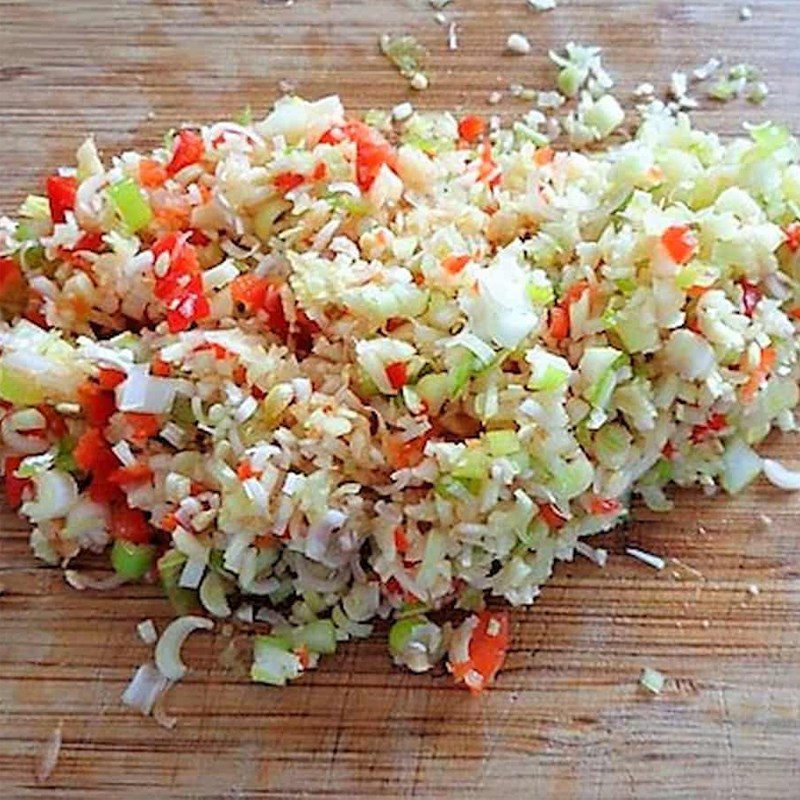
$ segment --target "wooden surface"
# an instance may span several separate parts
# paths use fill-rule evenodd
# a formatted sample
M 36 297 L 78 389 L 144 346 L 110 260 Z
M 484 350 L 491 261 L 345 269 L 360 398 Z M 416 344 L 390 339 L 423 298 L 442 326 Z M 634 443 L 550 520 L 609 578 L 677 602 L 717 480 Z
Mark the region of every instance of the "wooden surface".
M 229 644 L 223 636 L 198 635 L 186 649 L 193 672 L 168 698 L 179 725 L 169 733 L 120 706 L 120 692 L 148 651 L 135 637 L 134 625 L 145 616 L 163 622 L 169 613 L 153 588 L 82 594 L 66 588 L 58 573 L 33 563 L 21 525 L 9 513 L 0 517 L 0 641 L 0 784 L 7 798 L 181 798 L 306 797 L 616 799 L 800 797 L 800 502 L 760 484 L 735 501 L 682 494 L 668 518 L 639 512 L 636 523 L 606 539 L 613 554 L 603 572 L 585 561 L 561 565 L 535 607 L 513 613 L 513 650 L 493 692 L 474 700 L 442 676 L 413 676 L 391 668 L 382 638 L 346 646 L 318 670 L 283 691 L 254 686 L 219 667 L 218 656 Z M 783 119 L 800 129 L 800 50 L 796 48 L 797 0 L 753 1 L 754 19 L 738 21 L 739 2 L 561 0 L 557 11 L 536 15 L 520 0 L 455 0 L 444 12 L 459 25 L 460 51 L 448 53 L 445 32 L 424 0 L 297 0 L 291 8 L 279 2 L 71 0 L 65 3 L 0 1 L 0 209 L 9 211 L 92 130 L 106 151 L 152 144 L 171 125 L 234 113 L 248 102 L 261 111 L 287 79 L 309 96 L 338 91 L 352 108 L 394 104 L 410 94 L 375 49 L 379 32 L 412 30 L 431 50 L 432 88 L 412 100 L 427 107 L 485 110 L 488 93 L 514 82 L 545 86 L 553 78 L 544 53 L 570 39 L 604 45 L 607 63 L 627 91 L 644 79 L 664 87 L 672 69 L 693 67 L 714 54 L 763 66 L 774 94 L 762 109 L 735 103 L 699 113 L 697 119 L 725 134 L 737 131 L 745 117 Z M 33 782 L 37 752 L 57 724 L 63 723 L 63 748 L 56 770 L 43 786 Z M 702 575 L 675 567 L 658 573 L 622 555 L 625 542 L 680 559 Z M 637 686 L 639 670 L 649 664 L 670 676 L 662 697 L 646 697 Z M 504 38 L 517 29 L 529 35 L 535 53 L 525 58 L 503 54 Z M 772 450 L 791 460 L 797 441 L 785 437 Z M 495 111 L 509 114 L 526 107 L 504 100 Z

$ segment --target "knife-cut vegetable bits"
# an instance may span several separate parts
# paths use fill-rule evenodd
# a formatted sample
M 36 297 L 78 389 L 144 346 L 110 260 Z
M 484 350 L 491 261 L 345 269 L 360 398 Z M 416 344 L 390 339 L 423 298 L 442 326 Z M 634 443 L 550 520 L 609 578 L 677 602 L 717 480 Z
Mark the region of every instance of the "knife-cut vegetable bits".
M 128 152 L 103 162 L 90 141 L 79 147 L 76 164 L 47 179 L 47 197 L 32 196 L 0 227 L 0 301 L 8 321 L 0 330 L 0 425 L 6 497 L 32 524 L 31 544 L 38 558 L 66 565 L 85 551 L 106 551 L 121 580 L 159 579 L 179 613 L 257 621 L 253 679 L 277 685 L 300 675 L 344 640 L 371 635 L 375 619 L 390 619 L 389 648 L 395 661 L 422 672 L 445 658 L 455 679 L 478 692 L 494 679 L 510 639 L 506 613 L 483 611 L 484 595 L 521 605 L 532 603 L 557 559 L 570 559 L 581 539 L 620 523 L 634 494 L 659 511 L 669 509 L 669 483 L 738 492 L 761 473 L 762 461 L 753 448 L 773 427 L 796 428 L 800 177 L 796 144 L 783 126 L 763 124 L 727 144 L 654 104 L 632 140 L 590 153 L 560 151 L 532 142 L 527 125 L 493 131 L 480 117 L 437 114 L 374 115 L 377 127 L 347 116 L 336 96 L 314 102 L 284 97 L 264 120 L 180 129 L 151 154 Z M 177 653 L 185 635 L 207 622 L 191 615 L 169 627 L 156 650 L 156 664 L 140 669 L 128 700 L 143 709 L 185 669 Z M 586 96 L 571 123 L 586 141 L 602 138 L 623 120 L 616 100 Z M 597 67 L 589 50 L 584 63 L 562 58 L 563 82 L 576 87 Z M 452 606 L 476 612 L 456 627 L 436 624 L 427 614 Z M 768 462 L 770 480 L 796 489 L 796 475 Z

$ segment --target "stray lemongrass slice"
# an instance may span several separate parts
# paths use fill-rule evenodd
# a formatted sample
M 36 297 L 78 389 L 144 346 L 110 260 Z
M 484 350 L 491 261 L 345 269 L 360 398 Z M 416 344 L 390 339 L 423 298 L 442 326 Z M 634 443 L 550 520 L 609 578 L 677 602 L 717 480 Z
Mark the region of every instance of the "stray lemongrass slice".
M 658 671 L 648 667 L 644 667 L 642 671 L 639 682 L 641 686 L 653 694 L 656 695 L 660 694 L 663 689 L 666 679 L 664 675 Z
M 625 552 L 629 555 L 658 570 L 662 570 L 665 566 L 665 562 L 662 558 L 650 553 L 637 548 L 627 547 Z
M 155 644 L 158 638 L 156 627 L 151 619 L 146 619 L 139 622 L 136 627 L 137 633 L 142 642 L 150 645 Z
M 126 688 L 122 696 L 122 702 L 129 707 L 137 709 L 145 716 L 149 715 L 157 698 L 166 688 L 169 680 L 151 663 L 146 663 L 138 667 L 131 681 Z
M 188 635 L 197 630 L 213 630 L 213 623 L 210 619 L 191 615 L 187 615 L 173 620 L 163 632 L 155 648 L 155 660 L 158 670 L 168 679 L 174 681 L 180 680 L 186 673 L 188 669 L 181 659 L 181 648 Z
M 795 491 L 800 490 L 800 472 L 790 470 L 779 462 L 772 459 L 763 459 L 763 472 L 769 482 L 778 488 L 788 491 Z

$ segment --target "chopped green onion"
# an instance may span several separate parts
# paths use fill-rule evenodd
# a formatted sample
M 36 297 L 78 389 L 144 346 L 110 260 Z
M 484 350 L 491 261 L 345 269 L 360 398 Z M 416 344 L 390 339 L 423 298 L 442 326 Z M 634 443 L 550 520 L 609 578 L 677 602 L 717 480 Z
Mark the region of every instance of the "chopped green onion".
M 20 373 L 15 370 L 0 364 L 0 399 L 4 400 L 19 406 L 30 406 L 38 404 L 44 400 L 44 395 L 31 376 Z
M 235 122 L 244 127 L 251 126 L 253 118 L 251 106 L 248 103 L 234 118 Z
M 148 202 L 143 196 L 137 184 L 131 178 L 127 177 L 108 187 L 107 191 L 108 195 L 120 216 L 127 229 L 133 234 L 147 225 L 153 217 L 153 213 Z
M 196 593 L 189 589 L 180 587 L 179 582 L 187 557 L 177 549 L 170 549 L 157 561 L 157 568 L 165 594 L 178 614 L 185 614 L 198 607 Z
M 292 633 L 292 640 L 295 647 L 305 646 L 310 651 L 314 653 L 327 654 L 334 653 L 336 649 L 336 635 L 334 623 L 329 619 L 319 619 L 294 629 Z
M 413 636 L 415 629 L 429 622 L 424 616 L 415 616 L 397 620 L 390 629 L 388 638 L 389 650 L 393 656 L 399 655 L 404 649 Z
M 152 566 L 155 555 L 155 550 L 154 546 L 138 544 L 120 539 L 115 541 L 112 547 L 110 556 L 111 564 L 115 571 L 121 577 L 133 581 L 142 578 Z
M 526 288 L 528 296 L 535 305 L 548 305 L 554 301 L 555 297 L 552 285 L 548 284 L 539 284 L 529 283 Z
M 475 355 L 470 352 L 466 352 L 461 358 L 448 372 L 449 388 L 449 393 L 452 398 L 457 398 L 461 393 L 467 384 L 470 378 L 480 367 L 480 363 Z
M 297 677 L 301 674 L 302 670 L 299 658 L 291 652 L 291 643 L 281 636 L 255 636 L 254 645 L 254 661 L 251 667 L 251 678 L 254 682 L 258 682 L 281 686 L 285 685 L 287 681 Z
M 518 452 L 521 448 L 517 432 L 510 430 L 498 430 L 486 432 L 486 438 L 491 455 L 495 457 L 503 457 Z
M 28 195 L 19 208 L 18 213 L 22 217 L 34 220 L 50 220 L 50 208 L 48 198 L 43 196 L 35 195 Z

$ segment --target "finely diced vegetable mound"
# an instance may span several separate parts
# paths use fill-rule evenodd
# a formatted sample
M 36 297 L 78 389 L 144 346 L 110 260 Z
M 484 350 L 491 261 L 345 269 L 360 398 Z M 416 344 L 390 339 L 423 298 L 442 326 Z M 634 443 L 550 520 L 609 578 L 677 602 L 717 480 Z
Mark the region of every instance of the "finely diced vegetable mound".
M 761 473 L 786 490 L 800 487 L 799 475 L 758 455 L 757 446 L 772 428 L 795 429 L 800 311 L 800 171 L 797 144 L 783 127 L 764 123 L 731 143 L 692 128 L 687 116 L 653 105 L 632 140 L 589 153 L 547 147 L 535 115 L 499 131 L 479 117 L 414 112 L 348 117 L 336 96 L 312 101 L 282 98 L 268 115 L 177 131 L 153 152 L 102 160 L 90 140 L 79 148 L 76 165 L 46 180 L 46 196 L 29 195 L 16 219 L 0 222 L 0 451 L 6 500 L 32 523 L 31 545 L 37 557 L 66 566 L 84 551 L 106 552 L 118 582 L 157 578 L 179 616 L 158 640 L 154 663 L 139 670 L 125 700 L 148 713 L 168 682 L 186 673 L 179 649 L 190 631 L 212 627 L 211 617 L 258 625 L 251 677 L 276 686 L 298 677 L 342 642 L 371 635 L 375 619 L 390 619 L 388 648 L 395 662 L 419 673 L 445 661 L 454 679 L 476 693 L 491 683 L 503 663 L 510 635 L 506 613 L 482 610 L 484 594 L 522 606 L 533 602 L 557 561 L 581 552 L 602 564 L 606 554 L 582 541 L 623 521 L 633 498 L 667 511 L 669 484 L 739 492 Z M 565 124 L 573 143 L 595 143 L 615 131 L 624 118 L 596 49 L 572 45 L 554 56 L 561 95 L 579 98 Z M 419 74 L 420 47 L 403 37 L 383 41 L 384 52 L 408 75 Z M 431 613 L 453 606 L 475 612 L 456 625 L 435 623 Z M 663 559 L 632 547 L 630 554 L 659 569 Z M 645 674 L 644 686 L 657 691 L 656 674 Z

